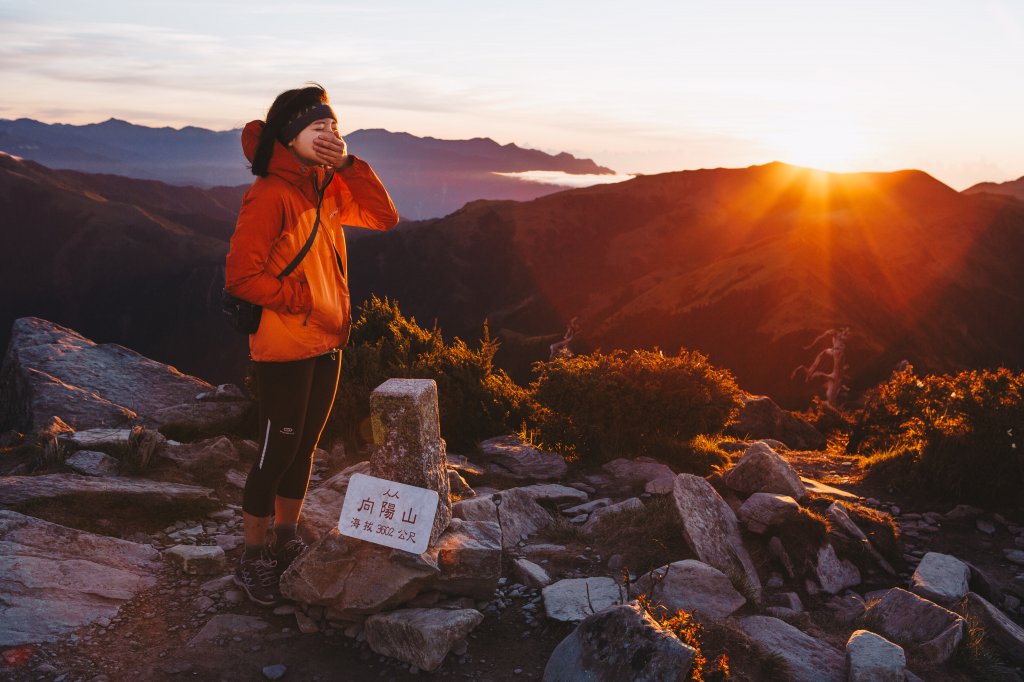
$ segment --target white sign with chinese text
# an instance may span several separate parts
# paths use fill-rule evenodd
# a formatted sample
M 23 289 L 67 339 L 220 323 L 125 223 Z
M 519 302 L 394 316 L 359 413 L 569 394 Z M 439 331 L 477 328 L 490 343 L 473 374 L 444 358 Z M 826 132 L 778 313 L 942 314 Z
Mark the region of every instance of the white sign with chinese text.
M 344 535 L 419 554 L 426 550 L 437 510 L 438 496 L 437 491 L 378 478 L 356 472 L 350 479 L 338 524 L 339 531 Z

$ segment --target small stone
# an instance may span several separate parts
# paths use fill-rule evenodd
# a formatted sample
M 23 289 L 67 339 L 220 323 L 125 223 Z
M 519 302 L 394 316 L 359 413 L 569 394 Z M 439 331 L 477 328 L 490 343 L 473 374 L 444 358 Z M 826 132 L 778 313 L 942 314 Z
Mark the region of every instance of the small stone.
M 278 680 L 283 678 L 287 671 L 287 667 L 281 663 L 276 665 L 267 666 L 262 669 L 262 672 L 265 678 L 271 680 Z
M 993 535 L 997 531 L 993 523 L 987 520 L 978 518 L 976 521 L 976 526 L 979 531 L 988 535 Z

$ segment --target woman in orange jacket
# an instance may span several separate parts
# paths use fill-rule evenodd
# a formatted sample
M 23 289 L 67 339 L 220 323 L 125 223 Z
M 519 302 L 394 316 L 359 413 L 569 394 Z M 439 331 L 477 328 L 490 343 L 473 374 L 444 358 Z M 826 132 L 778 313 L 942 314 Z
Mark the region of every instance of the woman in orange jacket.
M 228 293 L 263 307 L 258 329 L 249 339 L 259 398 L 260 450 L 246 483 L 243 498 L 245 549 L 234 578 L 255 603 L 269 605 L 277 601 L 277 583 L 281 574 L 306 547 L 295 531 L 310 476 L 313 454 L 331 409 L 340 376 L 341 350 L 348 338 L 351 316 L 343 225 L 386 230 L 398 223 L 398 215 L 383 185 L 366 162 L 348 153 L 346 144 L 338 132 L 337 118 L 322 87 L 315 85 L 282 93 L 275 99 L 264 121 L 251 121 L 242 132 L 242 146 L 257 178 L 245 195 L 227 256 L 225 277 Z M 281 276 L 308 242 L 310 247 L 295 268 Z M 274 518 L 274 542 L 268 547 L 265 543 L 272 513 Z

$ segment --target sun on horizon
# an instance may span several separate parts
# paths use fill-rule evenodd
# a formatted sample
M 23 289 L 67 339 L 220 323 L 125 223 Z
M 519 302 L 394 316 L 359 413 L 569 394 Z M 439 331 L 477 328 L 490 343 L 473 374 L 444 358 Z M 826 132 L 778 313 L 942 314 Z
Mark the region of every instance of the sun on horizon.
M 800 120 L 794 120 L 759 135 L 765 145 L 774 152 L 774 157 L 788 164 L 832 172 L 850 172 L 863 171 L 868 164 L 869 155 L 873 150 L 866 132 L 857 122 L 848 117 L 817 115 L 812 114 Z

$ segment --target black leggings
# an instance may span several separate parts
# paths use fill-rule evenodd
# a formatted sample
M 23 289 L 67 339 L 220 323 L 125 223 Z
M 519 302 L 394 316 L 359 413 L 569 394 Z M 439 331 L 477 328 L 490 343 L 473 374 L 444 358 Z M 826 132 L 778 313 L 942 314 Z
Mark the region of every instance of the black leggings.
M 313 358 L 287 362 L 254 362 L 259 402 L 260 446 L 256 461 L 248 476 L 243 495 L 243 511 L 254 516 L 267 517 L 273 513 L 275 496 L 302 501 L 307 490 L 314 452 L 332 407 L 340 376 L 341 352 L 335 351 Z

